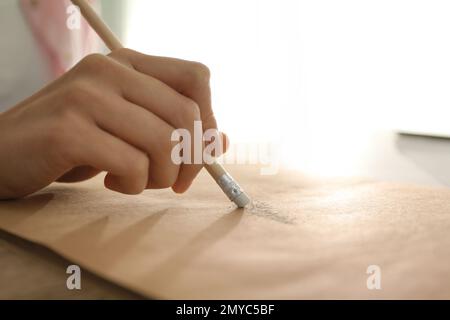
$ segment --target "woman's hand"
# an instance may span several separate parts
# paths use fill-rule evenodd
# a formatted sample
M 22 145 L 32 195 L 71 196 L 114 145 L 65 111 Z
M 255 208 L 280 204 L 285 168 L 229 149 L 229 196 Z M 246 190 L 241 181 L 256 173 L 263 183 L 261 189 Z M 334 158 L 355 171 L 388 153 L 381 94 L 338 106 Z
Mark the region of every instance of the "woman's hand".
M 149 56 L 127 49 L 122 49 L 105 56 L 97 54 L 88 56 L 65 75 L 36 94 L 0 116 L 0 199 L 18 198 L 31 194 L 55 181 L 72 182 L 88 179 L 106 170 L 105 187 L 125 194 L 138 194 L 147 188 L 151 189 L 172 187 L 174 191 L 180 193 L 186 191 L 203 165 L 175 165 L 171 159 L 172 149 L 176 142 L 171 141 L 173 130 L 180 128 L 188 129 L 193 135 L 194 121 L 203 120 L 203 130 L 217 127 L 211 104 L 209 81 L 209 70 L 202 64 L 174 59 Z

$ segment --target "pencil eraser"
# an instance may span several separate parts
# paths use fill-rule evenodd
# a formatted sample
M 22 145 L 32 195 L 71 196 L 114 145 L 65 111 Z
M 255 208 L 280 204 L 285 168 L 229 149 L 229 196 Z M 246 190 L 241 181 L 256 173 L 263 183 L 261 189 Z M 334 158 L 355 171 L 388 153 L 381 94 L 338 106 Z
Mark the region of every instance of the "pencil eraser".
M 234 199 L 234 202 L 239 208 L 243 208 L 251 202 L 250 198 L 247 196 L 245 192 L 242 192 L 241 194 Z

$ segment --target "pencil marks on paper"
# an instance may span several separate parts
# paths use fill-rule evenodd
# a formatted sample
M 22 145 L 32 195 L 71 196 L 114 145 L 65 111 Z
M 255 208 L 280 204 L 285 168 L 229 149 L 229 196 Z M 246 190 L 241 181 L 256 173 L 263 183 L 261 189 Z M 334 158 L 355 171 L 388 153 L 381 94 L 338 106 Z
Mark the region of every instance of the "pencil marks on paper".
M 247 212 L 256 216 L 274 221 L 285 224 L 294 224 L 295 219 L 284 214 L 283 214 L 266 202 L 253 200 L 251 204 L 249 204 L 246 210 Z

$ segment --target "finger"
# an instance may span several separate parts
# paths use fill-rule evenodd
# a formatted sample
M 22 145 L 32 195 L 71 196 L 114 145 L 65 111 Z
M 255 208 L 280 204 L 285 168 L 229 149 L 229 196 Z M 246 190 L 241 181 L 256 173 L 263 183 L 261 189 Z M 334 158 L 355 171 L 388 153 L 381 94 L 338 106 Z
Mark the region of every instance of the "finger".
M 172 187 L 172 190 L 177 193 L 182 193 L 186 191 L 191 185 L 193 181 L 196 177 L 203 167 L 203 141 L 199 147 L 195 142 L 190 144 L 194 146 L 191 149 L 191 158 L 195 161 L 190 164 L 182 164 L 180 168 L 178 176 L 176 181 Z M 199 152 L 202 158 L 198 160 L 194 153 Z M 200 133 L 201 135 L 203 130 L 200 127 Z
M 183 193 L 187 191 L 192 184 L 193 181 L 198 174 L 201 170 L 203 166 L 194 165 L 192 166 L 182 166 L 176 182 L 172 188 L 174 192 L 179 193 Z M 228 138 L 224 133 L 217 134 L 217 137 L 210 143 L 214 143 L 218 148 L 213 148 L 210 154 L 211 157 L 218 157 L 227 151 L 229 143 Z M 205 152 L 208 151 L 208 147 L 206 147 Z M 215 141 L 216 138 L 219 141 Z
M 230 144 L 230 140 L 228 136 L 224 132 L 220 132 L 222 139 L 222 144 L 223 150 L 222 148 L 223 153 L 226 153 L 228 151 Z M 220 154 L 217 156 L 221 156 Z
M 171 159 L 171 155 L 175 142 L 171 141 L 172 134 L 175 129 L 154 114 L 128 101 L 118 97 L 110 96 L 104 96 L 101 101 L 95 102 L 90 111 L 96 122 L 99 127 L 115 136 L 132 145 L 148 155 L 150 162 L 148 178 L 146 188 L 158 189 L 171 187 L 177 179 L 179 168 Z
M 136 70 L 140 72 L 158 79 L 185 96 L 189 97 L 196 102 L 199 106 L 204 129 L 217 128 L 217 124 L 212 107 L 211 101 L 210 78 L 210 71 L 206 66 L 200 63 L 171 58 L 152 56 L 147 55 L 128 49 L 122 49 L 110 54 L 110 56 L 132 67 Z
M 92 126 L 82 133 L 85 142 L 73 147 L 73 155 L 75 163 L 79 166 L 89 166 L 108 173 L 105 179 L 105 186 L 112 190 L 127 194 L 139 194 L 145 189 L 148 179 L 148 173 L 149 161 L 146 154 L 129 144 L 98 128 Z
M 208 154 L 212 156 L 212 157 L 217 158 L 221 156 L 227 152 L 229 148 L 229 144 L 230 144 L 228 136 L 224 133 L 222 132 L 218 132 L 217 135 L 217 140 L 216 142 L 216 137 L 211 141 L 206 143 L 207 147 L 211 142 L 215 144 L 210 153 Z M 205 152 L 210 151 L 209 147 L 207 151 L 205 148 Z

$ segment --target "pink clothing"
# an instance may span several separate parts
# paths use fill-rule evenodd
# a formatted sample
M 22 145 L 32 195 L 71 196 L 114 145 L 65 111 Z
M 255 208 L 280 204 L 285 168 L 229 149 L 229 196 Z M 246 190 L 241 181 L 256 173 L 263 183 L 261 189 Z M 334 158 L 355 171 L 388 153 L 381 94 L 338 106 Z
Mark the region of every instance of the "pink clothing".
M 47 58 L 53 74 L 56 78 L 64 73 L 80 60 L 83 56 L 96 51 L 98 42 L 96 34 L 82 17 L 79 29 L 69 28 L 70 23 L 79 18 L 74 16 L 73 6 L 70 0 L 20 0 L 22 9 L 27 20 L 39 45 Z M 95 0 L 90 0 L 91 4 L 95 4 Z

